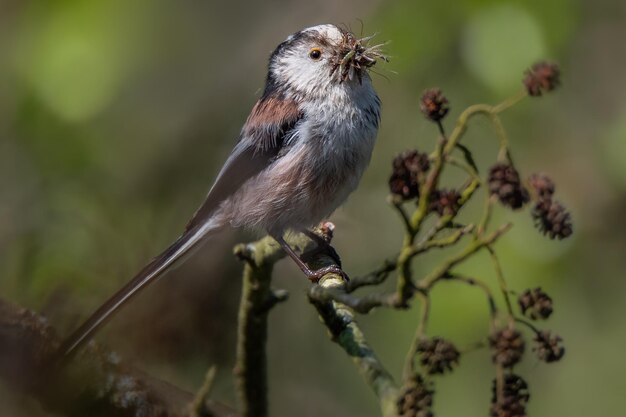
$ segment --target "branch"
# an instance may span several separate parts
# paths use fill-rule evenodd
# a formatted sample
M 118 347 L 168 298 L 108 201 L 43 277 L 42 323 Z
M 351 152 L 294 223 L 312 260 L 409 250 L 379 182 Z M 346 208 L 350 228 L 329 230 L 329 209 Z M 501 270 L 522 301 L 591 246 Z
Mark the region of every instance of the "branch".
M 242 416 L 266 417 L 268 413 L 267 390 L 267 362 L 266 358 L 267 320 L 270 309 L 278 302 L 286 300 L 287 296 L 286 292 L 273 291 L 270 286 L 273 266 L 284 254 L 276 242 L 269 236 L 253 244 L 242 244 L 235 247 L 235 255 L 246 261 L 243 277 L 243 286 L 239 312 L 236 363 L 234 370 L 242 405 Z
M 69 416 L 102 415 L 113 417 L 143 416 L 148 417 L 181 417 L 187 415 L 189 406 L 194 396 L 170 384 L 147 375 L 120 362 L 116 354 L 106 351 L 92 342 L 60 370 L 50 366 L 60 345 L 60 340 L 45 318 L 23 308 L 0 299 L 0 377 L 8 381 L 8 386 L 23 394 L 31 396 L 38 400 L 44 408 L 52 412 Z M 205 407 L 207 417 L 235 417 L 235 413 L 227 407 L 210 401 Z
M 323 286 L 314 286 L 309 291 L 309 297 L 318 302 L 328 302 L 335 301 L 349 307 L 359 313 L 366 314 L 375 308 L 380 307 L 384 307 L 403 308 L 404 306 L 399 304 L 396 293 L 374 293 L 359 297 L 353 296 L 347 293 L 345 287 L 339 288 L 327 288 Z
M 237 367 L 237 374 L 244 404 L 244 416 L 265 416 L 266 410 L 266 396 L 265 361 L 265 335 L 266 318 L 269 306 L 263 302 L 268 300 L 270 276 L 273 264 L 285 255 L 273 239 L 267 237 L 256 242 L 236 247 L 236 254 L 247 261 L 244 276 L 245 280 L 240 315 Z M 322 277 L 318 284 L 311 287 L 309 297 L 336 342 L 352 357 L 364 378 L 379 398 L 384 416 L 396 416 L 397 388 L 391 377 L 366 341 L 362 331 L 354 320 L 353 313 L 344 305 L 325 297 L 332 293 L 332 298 L 343 297 L 347 300 L 361 300 L 346 293 L 346 285 L 342 277 L 330 272 Z M 317 269 L 335 264 L 333 258 L 323 251 L 314 251 L 316 244 L 302 234 L 287 236 L 286 241 L 299 253 L 308 252 L 313 254 L 307 263 L 311 269 Z M 393 267 L 389 265 L 382 270 Z
M 364 335 L 355 320 L 352 311 L 344 305 L 336 302 L 317 298 L 315 289 L 318 287 L 313 287 L 309 293 L 310 300 L 317 310 L 323 322 L 329 330 L 333 341 L 339 344 L 352 359 L 366 382 L 373 390 L 379 399 L 383 417 L 397 416 L 397 405 L 398 389 L 391 375 L 385 368 L 367 342 Z M 319 287 L 330 292 L 345 292 L 345 284 L 342 278 L 334 276 L 326 276 L 319 283 Z
M 363 286 L 373 286 L 381 284 L 388 278 L 389 274 L 397 268 L 397 255 L 392 258 L 384 261 L 381 267 L 363 276 L 352 278 L 346 284 L 346 292 L 350 293 Z

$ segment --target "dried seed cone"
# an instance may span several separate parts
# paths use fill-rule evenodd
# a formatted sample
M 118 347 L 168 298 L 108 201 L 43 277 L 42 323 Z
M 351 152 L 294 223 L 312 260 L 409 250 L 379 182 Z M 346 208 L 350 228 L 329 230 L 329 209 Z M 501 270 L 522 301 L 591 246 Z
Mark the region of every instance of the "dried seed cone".
M 537 355 L 540 360 L 549 363 L 558 361 L 565 355 L 565 348 L 561 345 L 562 339 L 557 335 L 552 335 L 550 331 L 545 330 L 536 334 L 534 339 L 535 345 L 533 350 Z
M 504 380 L 502 395 L 500 398 L 498 397 L 497 386 L 497 382 L 494 378 L 492 385 L 492 403 L 490 413 L 491 417 L 522 417 L 526 415 L 526 406 L 530 397 L 527 383 L 520 377 L 514 374 L 506 374 Z
M 527 190 L 522 186 L 519 174 L 512 165 L 499 163 L 491 167 L 488 177 L 489 193 L 497 196 L 502 204 L 513 209 L 519 209 L 530 199 Z
M 550 199 L 541 199 L 534 207 L 531 214 L 535 222 L 535 226 L 545 235 L 548 235 L 552 239 L 563 239 L 569 237 L 573 232 L 573 227 L 570 213 L 559 203 Z
M 549 318 L 553 311 L 553 301 L 549 295 L 542 291 L 540 287 L 532 289 L 526 289 L 518 298 L 518 303 L 523 314 L 533 320 L 544 319 L 544 320 Z
M 528 180 L 529 184 L 535 192 L 538 197 L 543 198 L 551 198 L 555 191 L 555 184 L 547 175 L 539 173 L 535 173 L 530 176 Z
M 419 196 L 419 187 L 420 183 L 430 166 L 428 155 L 415 150 L 408 150 L 395 157 L 392 163 L 393 169 L 389 182 L 390 190 L 392 194 L 400 196 L 403 200 L 408 200 Z
M 527 91 L 530 96 L 540 96 L 557 88 L 560 84 L 560 70 L 557 64 L 546 62 L 538 62 L 525 72 L 523 83 Z
M 422 340 L 419 344 L 417 350 L 420 355 L 420 364 L 426 369 L 429 374 L 443 374 L 447 371 L 452 371 L 453 367 L 457 365 L 459 361 L 460 353 L 457 349 L 454 344 L 442 338 L 434 337 L 435 338 Z
M 420 102 L 420 109 L 426 118 L 432 121 L 437 122 L 444 118 L 449 110 L 448 101 L 439 88 L 432 88 L 424 91 Z
M 490 346 L 492 350 L 492 359 L 494 363 L 499 364 L 505 367 L 511 367 L 519 362 L 521 359 L 525 350 L 525 343 L 521 333 L 513 328 L 506 328 L 492 334 L 489 339 Z
M 432 417 L 433 415 L 430 409 L 432 405 L 434 391 L 429 389 L 420 375 L 416 375 L 403 389 L 397 401 L 398 414 L 403 417 Z
M 447 190 L 443 189 L 441 190 L 434 190 L 431 194 L 429 201 L 429 211 L 436 212 L 441 216 L 446 215 L 455 215 L 458 211 L 460 207 L 460 200 L 461 196 L 457 190 Z

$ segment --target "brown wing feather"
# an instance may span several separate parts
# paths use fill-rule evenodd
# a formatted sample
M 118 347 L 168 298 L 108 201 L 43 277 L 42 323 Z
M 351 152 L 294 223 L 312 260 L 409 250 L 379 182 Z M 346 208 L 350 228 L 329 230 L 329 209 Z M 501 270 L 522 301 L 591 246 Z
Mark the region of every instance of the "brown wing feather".
M 284 139 L 287 134 L 303 116 L 296 102 L 275 96 L 268 96 L 260 99 L 253 108 L 242 130 L 240 140 L 224 165 L 201 207 L 196 212 L 187 225 L 187 230 L 205 222 L 220 204 L 250 178 L 263 170 L 275 159 L 282 147 Z

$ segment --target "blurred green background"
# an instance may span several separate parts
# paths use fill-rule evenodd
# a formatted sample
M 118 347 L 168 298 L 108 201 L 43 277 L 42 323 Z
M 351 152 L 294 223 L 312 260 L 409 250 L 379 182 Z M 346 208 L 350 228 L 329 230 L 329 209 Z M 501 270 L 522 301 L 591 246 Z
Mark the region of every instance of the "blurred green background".
M 390 63 L 377 67 L 375 83 L 384 104 L 382 127 L 373 160 L 360 188 L 332 218 L 337 226 L 335 244 L 350 275 L 365 273 L 397 250 L 401 242 L 401 224 L 385 202 L 391 157 L 407 147 L 431 150 L 437 130 L 417 112 L 422 89 L 441 86 L 451 102 L 449 128 L 462 109 L 475 102 L 496 103 L 518 90 L 523 71 L 540 57 L 560 61 L 564 87 L 547 97 L 527 100 L 502 115 L 521 172 L 547 171 L 557 183 L 557 196 L 573 213 L 575 232 L 571 239 L 555 243 L 537 233 L 527 212 L 512 214 L 499 209 L 496 220 L 513 219 L 516 227 L 497 245 L 510 286 L 517 290 L 540 285 L 555 299 L 555 315 L 545 324 L 563 337 L 567 351 L 564 361 L 546 366 L 529 354 L 519 371 L 531 385 L 530 415 L 606 416 L 622 414 L 626 364 L 620 353 L 626 343 L 625 308 L 626 230 L 626 3 L 618 0 L 435 1 L 333 1 L 205 2 L 186 0 L 35 1 L 0 0 L 0 296 L 44 313 L 61 332 L 67 332 L 177 235 L 200 202 L 236 139 L 242 123 L 263 86 L 268 55 L 287 35 L 304 27 L 325 22 L 349 24 L 357 33 L 377 32 L 379 40 L 389 40 Z M 235 402 L 230 372 L 233 362 L 240 265 L 230 254 L 233 244 L 254 236 L 227 232 L 145 293 L 119 315 L 97 338 L 134 364 L 191 391 L 197 389 L 211 363 L 220 369 L 215 396 L 226 402 Z M 292 298 L 271 313 L 269 355 L 272 416 L 378 416 L 377 402 L 343 352 L 332 344 L 304 295 L 308 285 L 291 263 L 282 262 L 276 272 L 275 286 L 289 289 Z M 437 416 L 487 416 L 493 370 L 486 350 L 466 353 L 454 375 L 438 380 L 434 411 Z M 430 333 L 450 338 L 462 347 L 481 339 L 487 332 L 487 309 L 479 291 L 445 283 L 435 291 Z M 408 312 L 380 311 L 361 319 L 370 340 L 391 371 L 398 374 L 417 321 L 416 308 Z M 476 120 L 465 139 L 484 169 L 496 156 L 495 138 L 486 120 Z M 33 401 L 12 396 L 2 381 L 0 391 L 3 408 L 13 416 L 46 416 Z M 483 254 L 461 269 L 495 284 L 487 258 Z M 441 257 L 440 253 L 418 260 L 415 273 L 426 273 Z M 476 218 L 479 202 L 463 218 Z

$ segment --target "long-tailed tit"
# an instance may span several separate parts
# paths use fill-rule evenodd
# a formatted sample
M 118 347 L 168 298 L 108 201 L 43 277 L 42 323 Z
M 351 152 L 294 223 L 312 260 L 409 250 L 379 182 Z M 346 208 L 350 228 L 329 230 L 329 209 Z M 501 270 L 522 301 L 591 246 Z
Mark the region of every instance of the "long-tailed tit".
M 189 222 L 182 236 L 141 270 L 128 284 L 115 294 L 65 341 L 61 349 L 64 354 L 70 354 L 91 338 L 95 331 L 132 297 L 165 272 L 186 253 L 220 229 L 228 225 L 265 231 L 273 237 L 311 280 L 315 281 L 328 272 L 344 273 L 337 266 L 311 271 L 284 240 L 283 235 L 288 229 L 303 231 L 330 215 L 355 189 L 370 160 L 380 119 L 380 102 L 367 71 L 382 56 L 377 46 L 367 47 L 368 38 L 358 39 L 347 30 L 328 24 L 307 28 L 290 36 L 271 53 L 264 92 L 252 110 L 241 131 L 240 138 L 218 175 L 204 202 Z

